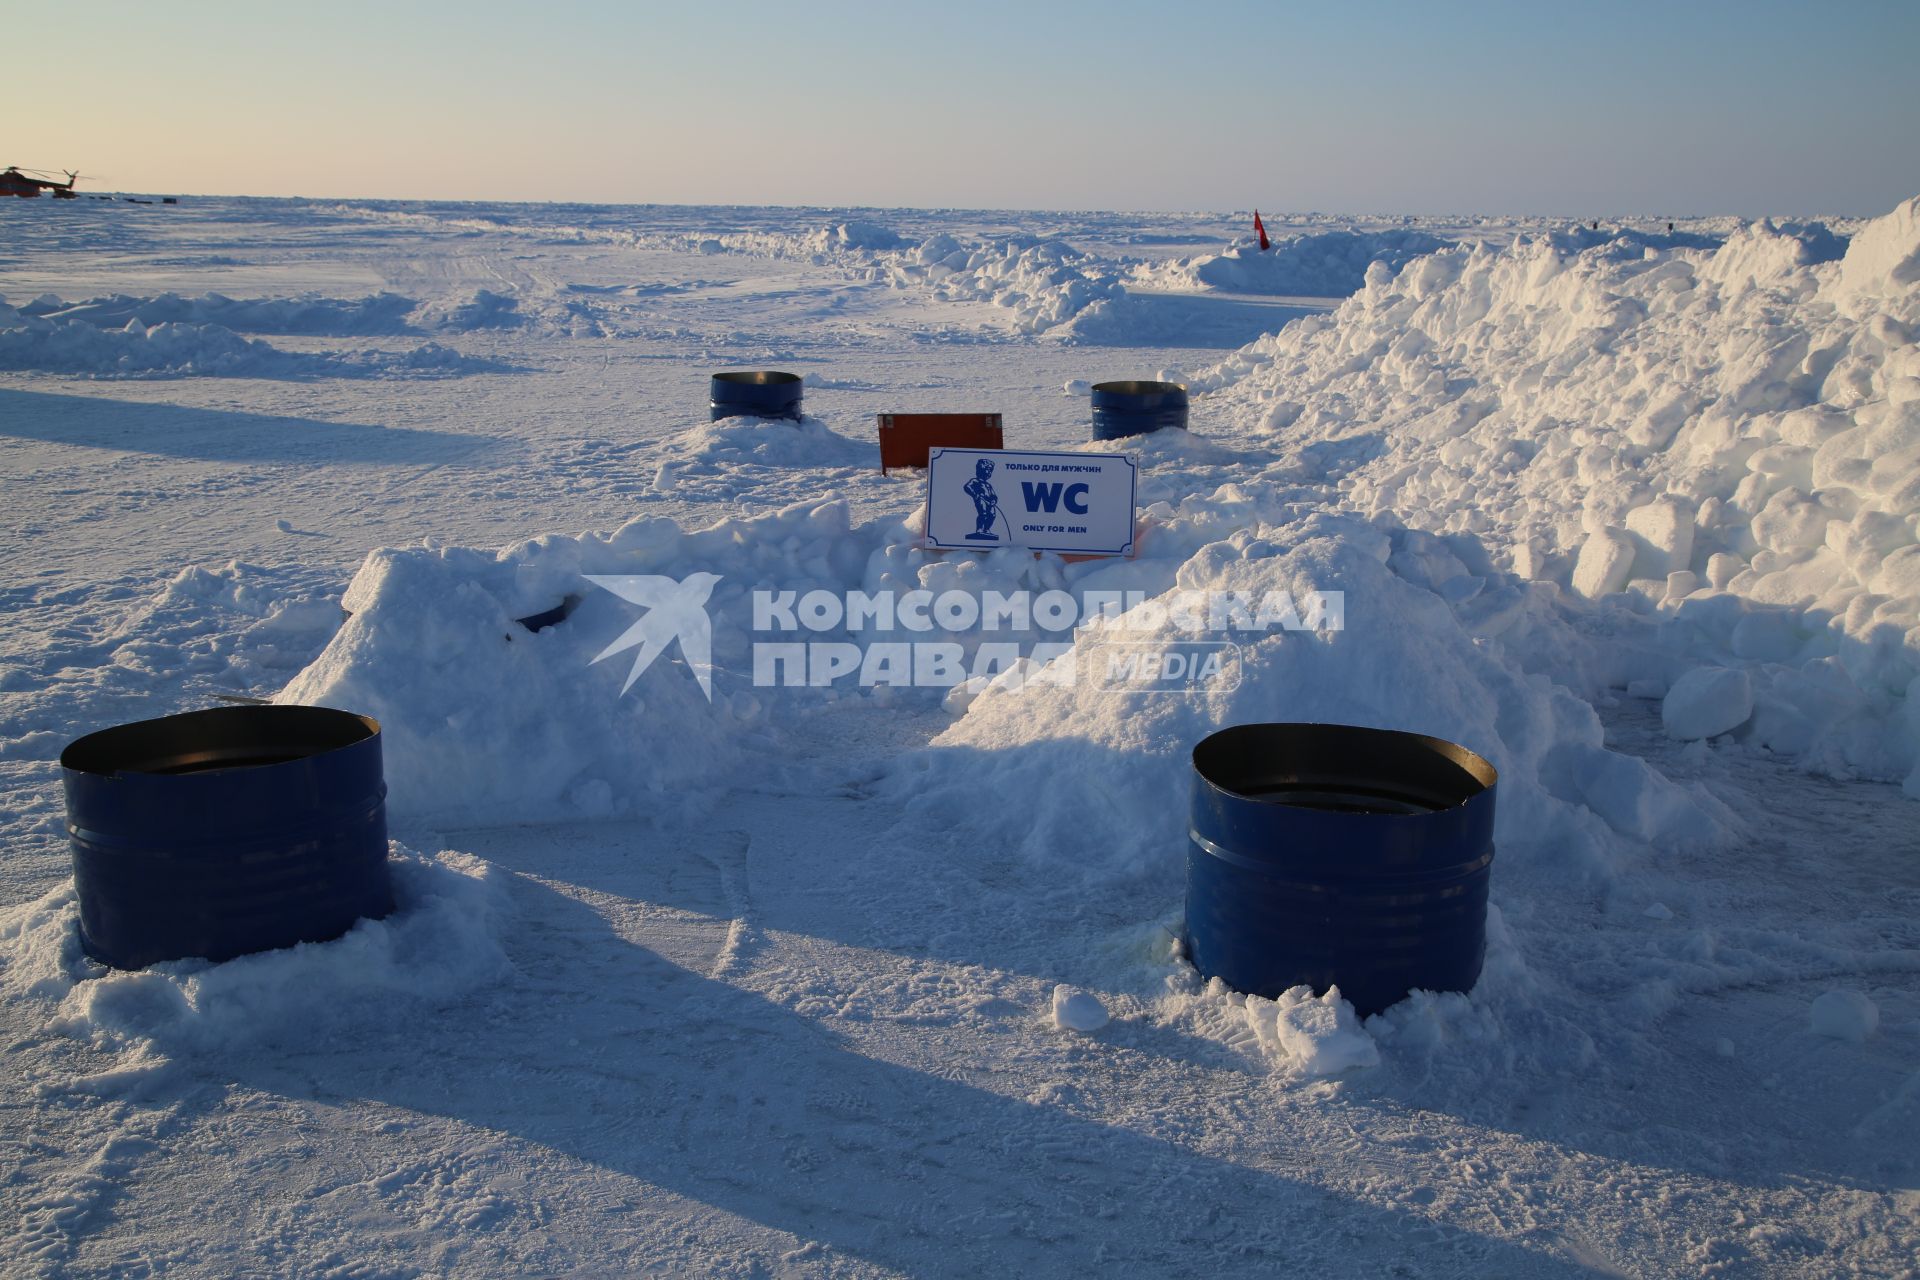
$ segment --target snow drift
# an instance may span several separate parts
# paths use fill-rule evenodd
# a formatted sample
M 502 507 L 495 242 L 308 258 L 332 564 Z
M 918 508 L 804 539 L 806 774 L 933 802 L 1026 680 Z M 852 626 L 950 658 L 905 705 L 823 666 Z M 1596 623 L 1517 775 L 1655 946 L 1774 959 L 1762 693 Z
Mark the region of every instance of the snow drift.
M 73 374 L 98 378 L 212 376 L 287 378 L 336 376 L 451 375 L 503 370 L 496 362 L 467 356 L 435 342 L 398 351 L 292 352 L 238 334 L 221 323 L 163 320 L 150 325 L 131 315 L 113 328 L 115 307 L 91 312 L 84 307 L 37 314 L 0 303 L 0 369 Z M 186 307 L 182 314 L 196 314 L 196 307 Z
M 1917 200 L 1866 227 L 1836 262 L 1837 239 L 1820 226 L 1750 225 L 1714 251 L 1562 236 L 1523 239 L 1508 249 L 1461 245 L 1415 260 L 1399 272 L 1371 266 L 1366 287 L 1331 316 L 1302 319 L 1192 379 L 1219 418 L 1237 418 L 1284 459 L 1274 474 L 1328 481 L 1358 510 L 1477 540 L 1515 572 L 1600 600 L 1622 638 L 1608 683 L 1665 689 L 1695 666 L 1738 664 L 1751 669 L 1754 705 L 1739 734 L 1832 771 L 1920 783 L 1920 628 L 1920 374 Z
M 248 955 L 217 964 L 191 958 L 129 971 L 107 970 L 80 950 L 78 898 L 70 884 L 0 916 L 0 994 L 57 1005 L 49 1020 L 56 1029 L 104 1048 L 128 1048 L 143 1065 L 158 1066 L 175 1054 L 228 1053 L 260 1043 L 315 1043 L 365 1020 L 390 1021 L 397 1010 L 453 998 L 501 977 L 510 970 L 496 937 L 498 918 L 506 908 L 498 874 L 484 861 L 452 851 L 425 858 L 396 844 L 389 860 L 397 909 L 384 920 L 363 920 L 339 939 Z
M 125 328 L 130 321 L 149 328 L 161 324 L 218 325 L 238 332 L 343 336 L 406 333 L 406 317 L 416 305 L 414 300 L 389 291 L 357 299 L 338 299 L 309 294 L 280 298 L 235 299 L 211 292 L 192 298 L 169 292 L 153 296 L 113 295 L 70 304 L 55 299 L 41 299 L 19 310 L 54 321 L 83 321 L 104 328 Z
M 1413 229 L 1368 232 L 1332 231 L 1276 239 L 1268 251 L 1240 245 L 1223 253 L 1141 268 L 1135 272 L 1135 282 L 1156 289 L 1206 289 L 1257 294 L 1344 297 L 1362 288 L 1368 268 L 1377 261 L 1396 271 L 1414 258 L 1448 247 L 1453 241 Z

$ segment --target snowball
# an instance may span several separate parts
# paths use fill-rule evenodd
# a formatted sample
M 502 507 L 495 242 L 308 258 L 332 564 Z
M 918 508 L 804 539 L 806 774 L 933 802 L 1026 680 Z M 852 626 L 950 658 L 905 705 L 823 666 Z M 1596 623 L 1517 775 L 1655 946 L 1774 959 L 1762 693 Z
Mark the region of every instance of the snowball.
M 1814 1034 L 1861 1044 L 1876 1030 L 1879 1018 L 1877 1007 L 1871 999 L 1857 991 L 1837 989 L 1825 993 L 1813 1001 L 1810 1010 L 1810 1028 Z
M 1668 692 L 1662 704 L 1662 723 L 1668 735 L 1679 740 L 1706 739 L 1726 733 L 1746 722 L 1753 712 L 1753 693 L 1750 679 L 1744 670 L 1706 667 L 1693 669 L 1679 678 Z
M 1107 1025 L 1110 1017 L 1100 999 L 1092 993 L 1064 984 L 1055 985 L 1052 996 L 1052 1013 L 1055 1024 L 1060 1029 L 1086 1033 L 1097 1031 Z

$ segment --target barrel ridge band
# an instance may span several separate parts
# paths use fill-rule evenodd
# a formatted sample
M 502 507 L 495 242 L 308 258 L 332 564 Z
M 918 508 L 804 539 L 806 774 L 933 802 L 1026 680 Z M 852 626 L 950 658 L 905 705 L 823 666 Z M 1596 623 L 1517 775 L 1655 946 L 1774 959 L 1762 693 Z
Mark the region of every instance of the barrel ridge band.
M 319 810 L 306 822 L 270 824 L 198 839 L 168 841 L 177 849 L 190 850 L 226 847 L 265 837 L 274 837 L 276 843 L 298 843 L 302 837 L 326 833 L 338 823 L 367 821 L 384 808 L 387 790 L 383 783 L 377 794 L 362 802 L 354 801 Z M 151 842 L 142 835 L 99 832 L 70 822 L 66 824 L 69 837 L 83 841 L 90 848 L 105 851 L 134 848 L 147 855 L 153 852 Z
M 1276 867 L 1272 862 L 1254 859 L 1225 848 L 1190 828 L 1189 835 L 1191 841 L 1207 854 L 1238 867 L 1258 873 L 1277 880 L 1287 868 Z M 1436 871 L 1421 873 L 1394 873 L 1393 878 L 1403 880 L 1415 880 L 1423 878 L 1439 879 L 1472 874 L 1490 866 L 1495 851 L 1491 843 L 1483 854 L 1466 863 L 1450 864 Z M 1319 888 L 1311 881 L 1294 881 L 1299 884 L 1312 888 Z

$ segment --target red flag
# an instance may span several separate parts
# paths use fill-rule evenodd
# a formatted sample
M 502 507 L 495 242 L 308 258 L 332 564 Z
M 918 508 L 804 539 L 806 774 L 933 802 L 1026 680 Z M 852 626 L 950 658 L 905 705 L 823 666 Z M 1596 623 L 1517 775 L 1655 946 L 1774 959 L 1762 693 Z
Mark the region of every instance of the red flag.
M 1270 242 L 1259 214 L 1256 208 L 1254 220 L 1254 228 L 1258 236 L 1260 250 L 1264 252 L 1270 248 Z

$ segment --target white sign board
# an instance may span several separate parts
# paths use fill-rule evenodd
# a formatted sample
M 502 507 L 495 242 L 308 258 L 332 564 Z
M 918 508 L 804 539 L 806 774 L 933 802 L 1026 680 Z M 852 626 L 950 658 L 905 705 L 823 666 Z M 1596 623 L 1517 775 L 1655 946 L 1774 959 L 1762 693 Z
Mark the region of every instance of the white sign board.
M 927 545 L 947 549 L 991 550 L 1003 546 L 1084 555 L 1132 555 L 1134 542 L 1137 459 L 1124 454 L 935 448 L 929 453 Z

